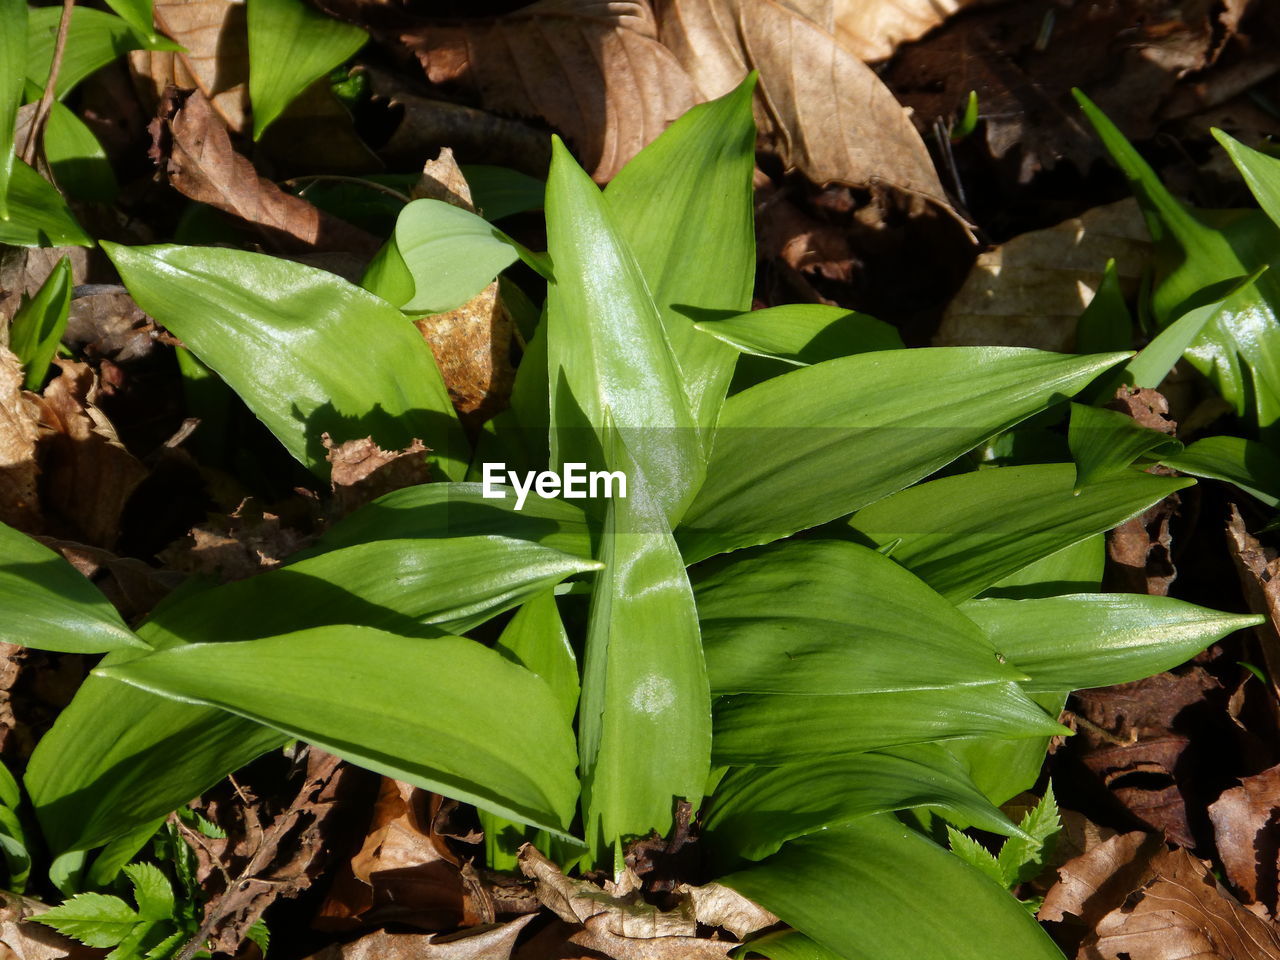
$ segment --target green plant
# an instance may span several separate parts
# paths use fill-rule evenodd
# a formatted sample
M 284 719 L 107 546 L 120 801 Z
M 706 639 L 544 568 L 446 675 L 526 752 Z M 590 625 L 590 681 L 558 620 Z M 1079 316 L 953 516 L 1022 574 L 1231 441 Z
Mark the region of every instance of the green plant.
M 1134 679 L 1176 664 L 1233 630 L 1259 622 L 1166 598 L 1100 594 L 1101 533 L 1194 481 L 1149 475 L 1114 457 L 1081 481 L 1071 462 L 980 468 L 965 455 L 1079 392 L 1129 354 L 1070 356 L 1010 348 L 903 349 L 890 329 L 872 319 L 794 305 L 764 319 L 749 313 L 754 263 L 751 182 L 754 138 L 750 84 L 687 113 L 601 192 L 557 142 L 546 195 L 548 255 L 519 250 L 481 220 L 409 204 L 365 291 L 326 272 L 242 250 L 103 244 L 133 297 L 239 396 L 302 465 L 324 476 L 323 432 L 339 442 L 370 435 L 387 449 L 425 439 L 439 482 L 398 491 L 350 515 L 281 569 L 227 585 L 187 584 L 133 630 L 55 553 L 0 528 L 10 562 L 0 575 L 3 640 L 107 655 L 36 749 L 24 778 L 65 890 L 110 879 L 173 810 L 259 754 L 297 737 L 370 768 L 477 805 L 487 819 L 496 863 L 533 838 L 564 862 L 615 866 L 630 839 L 669 830 L 678 799 L 699 808 L 710 869 L 801 932 L 748 944 L 763 955 L 918 958 L 1059 957 L 1048 937 L 1002 887 L 894 815 L 911 809 L 1034 844 L 1034 830 L 1011 823 L 996 806 L 1034 782 L 1068 690 Z M 398 305 L 438 306 L 478 291 L 518 256 L 551 277 L 544 316 L 527 347 L 511 404 L 469 449 L 428 349 Z M 521 510 L 464 479 L 491 461 L 538 470 L 574 463 L 627 475 L 628 496 L 579 504 L 532 494 Z M 464 634 L 512 608 L 518 611 L 493 647 Z M 151 919 L 113 903 L 122 937 Z

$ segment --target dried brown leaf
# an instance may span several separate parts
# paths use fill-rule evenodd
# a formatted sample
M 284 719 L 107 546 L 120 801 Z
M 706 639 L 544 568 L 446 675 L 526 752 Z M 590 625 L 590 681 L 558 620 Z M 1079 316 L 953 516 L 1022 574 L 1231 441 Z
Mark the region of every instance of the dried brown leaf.
M 430 470 L 425 458 L 426 448 L 418 438 L 401 451 L 384 451 L 369 437 L 348 441 L 335 446 L 326 432 L 322 437 L 331 469 L 331 484 L 339 513 L 346 513 L 389 492 L 426 482 L 430 479 Z
M 1262 652 L 1273 691 L 1280 697 L 1280 575 L 1280 562 L 1274 551 L 1263 547 L 1258 540 L 1249 534 L 1238 508 L 1232 503 L 1227 528 L 1227 540 L 1250 610 L 1267 616 L 1267 621 L 1254 628 L 1254 633 Z
M 1070 922 L 1069 915 L 1079 918 L 1090 931 L 1100 918 L 1120 905 L 1146 874 L 1150 859 L 1165 848 L 1157 835 L 1135 831 L 1129 833 L 1114 835 L 1089 846 L 1079 855 L 1058 867 L 1058 881 L 1047 893 L 1038 914 L 1041 921 Z
M 1214 828 L 1215 844 L 1228 880 L 1237 891 L 1244 895 L 1245 902 L 1261 904 L 1274 917 L 1277 905 L 1277 874 L 1280 864 L 1277 847 L 1277 822 L 1280 817 L 1280 765 L 1241 780 L 1240 785 L 1224 792 L 1207 810 Z
M 741 82 L 750 69 L 760 71 L 756 121 L 788 167 L 798 169 L 817 185 L 837 182 L 853 186 L 886 185 L 927 198 L 950 209 L 926 147 L 905 111 L 871 68 L 839 44 L 831 33 L 774 0 L 663 0 L 658 5 L 661 37 L 691 75 L 701 100 L 721 96 Z
M 421 175 L 411 191 L 411 199 L 433 199 L 452 204 L 473 213 L 476 213 L 470 187 L 450 148 L 446 147 L 441 149 L 436 159 L 426 161 Z
M 100 951 L 94 950 L 64 936 L 41 924 L 26 922 L 26 918 L 45 912 L 50 907 L 38 900 L 7 892 L 0 892 L 0 960 L 89 960 L 100 955 Z
M 572 935 L 567 942 L 581 949 L 594 951 L 613 960 L 724 960 L 740 943 L 678 935 L 630 936 L 617 933 L 615 923 L 608 915 L 600 914 L 586 920 L 583 930 Z
M 417 319 L 415 324 L 432 350 L 453 404 L 466 421 L 478 424 L 507 406 L 515 376 L 515 369 L 511 361 L 514 322 L 501 297 L 499 283 L 495 281 L 456 310 Z
M 1070 351 L 1074 346 L 1076 322 L 1101 283 L 1107 260 L 1114 258 L 1122 286 L 1133 292 L 1151 257 L 1151 239 L 1136 201 L 1129 199 L 1091 210 L 1047 229 L 1028 232 L 980 254 L 965 282 L 947 308 L 933 343 L 942 346 L 977 345 L 1026 346 L 1055 351 Z
M 17 357 L 5 347 L 0 347 L 0 521 L 27 532 L 36 532 L 41 526 L 37 478 L 39 471 L 35 454 L 38 435 L 38 408 L 23 388 L 25 371 Z
M 246 499 L 230 515 L 213 515 L 202 525 L 192 529 L 186 537 L 170 545 L 159 553 L 159 557 L 171 570 L 211 577 L 223 581 L 243 579 L 278 567 L 284 559 L 307 544 L 308 538 L 283 522 L 279 516 L 261 509 L 252 500 Z
M 124 448 L 108 418 L 95 406 L 98 388 L 97 378 L 88 364 L 53 359 L 61 371 L 39 397 L 40 421 L 39 459 L 42 476 L 40 487 L 45 517 L 50 529 L 91 546 L 110 549 L 118 536 L 121 514 L 131 494 L 148 475 L 148 469 Z
M 74 277 L 81 278 L 87 276 L 89 251 L 82 247 L 29 248 L 2 246 L 0 250 L 0 318 L 10 320 L 20 304 L 22 295 L 33 296 L 46 280 L 57 263 L 65 256 L 70 258 Z M 0 324 L 0 344 L 7 344 L 7 324 Z
M 488 110 L 542 119 L 568 138 L 594 177 L 602 182 L 611 178 L 634 155 L 695 103 L 692 86 L 671 52 L 658 42 L 652 10 L 640 0 L 542 0 L 500 18 L 447 22 L 402 19 L 398 24 L 372 27 L 381 38 L 398 40 L 416 54 L 432 84 L 457 84 L 469 90 L 473 100 Z M 360 7 L 359 0 L 327 0 L 324 7 L 338 12 Z
M 242 219 L 257 228 L 270 245 L 285 252 L 348 251 L 371 257 L 381 244 L 373 236 L 322 211 L 304 199 L 285 192 L 270 181 L 259 176 L 250 161 L 233 149 L 225 124 L 217 117 L 209 100 L 198 90 L 184 96 L 169 87 L 162 98 L 158 118 L 152 123 L 153 155 L 174 188 L 192 199 Z
M 306 960 L 509 960 L 519 935 L 534 916 L 529 915 L 501 924 L 470 928 L 450 934 L 416 934 L 394 933 L 378 930 L 350 943 L 329 945 Z
M 127 622 L 131 622 L 149 612 L 166 595 L 180 584 L 184 577 L 171 571 L 162 571 L 134 558 L 120 557 L 106 550 L 77 542 L 40 537 L 41 542 L 59 553 L 102 592 Z
M 942 23 L 953 14 L 982 0 L 833 0 L 831 15 L 837 39 L 863 61 L 874 61 L 889 58 L 900 43 L 916 40 Z
M 695 917 L 699 924 L 710 927 L 722 927 L 740 940 L 745 940 L 749 935 L 779 922 L 778 917 L 731 889 L 715 882 L 700 886 L 679 885 L 676 889 L 676 893 L 690 897 L 693 903 Z

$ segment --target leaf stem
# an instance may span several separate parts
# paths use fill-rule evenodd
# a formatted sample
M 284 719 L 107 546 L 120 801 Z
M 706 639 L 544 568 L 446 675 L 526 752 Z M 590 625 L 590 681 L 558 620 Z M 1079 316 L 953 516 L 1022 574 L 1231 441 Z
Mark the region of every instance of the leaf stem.
M 74 0 L 64 0 L 54 45 L 47 82 L 28 131 L 21 158 L 29 165 L 34 166 L 38 147 L 50 114 L 55 96 L 56 83 L 63 60 L 72 12 L 74 7 Z

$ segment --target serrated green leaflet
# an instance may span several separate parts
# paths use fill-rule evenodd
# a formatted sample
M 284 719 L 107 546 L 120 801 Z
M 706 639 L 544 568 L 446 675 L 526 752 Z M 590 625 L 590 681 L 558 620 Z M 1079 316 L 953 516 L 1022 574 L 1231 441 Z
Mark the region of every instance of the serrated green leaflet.
M 93 241 L 77 222 L 57 189 L 24 162 L 14 159 L 8 185 L 8 219 L 0 219 L 0 243 L 18 246 L 93 246 Z
M 117 897 L 94 893 L 82 893 L 34 918 L 35 921 L 49 926 L 92 947 L 112 947 L 125 940 L 138 922 L 138 915 L 125 902 Z
M 1074 495 L 1075 467 L 1070 464 L 1042 464 L 1025 466 L 992 468 L 933 481 L 904 491 L 860 511 L 849 520 L 850 527 L 869 543 L 880 545 L 898 541 L 892 556 L 952 602 L 970 599 L 1026 565 L 1095 534 L 1108 530 L 1193 482 L 1131 471 L 1096 481 Z
M 771 693 L 818 695 L 886 692 L 1008 682 L 1025 677 L 996 659 L 996 650 L 955 607 L 894 561 L 858 544 L 834 541 L 795 541 L 733 555 L 696 576 L 695 591 L 712 694 Z
M 961 611 L 980 626 L 1000 652 L 1032 678 L 1021 684 L 1026 690 L 1038 692 L 1106 686 L 1137 680 L 1175 667 L 1230 633 L 1261 623 L 1261 617 L 1230 614 L 1197 606 L 1170 597 L 1129 594 L 1084 594 L 1021 600 L 983 599 L 962 604 Z
M 448 479 L 465 473 L 466 444 L 430 349 L 415 328 L 393 306 L 335 275 L 299 264 L 239 250 L 163 245 L 133 248 L 104 242 L 104 247 L 138 305 L 177 335 L 198 358 L 223 378 L 295 458 L 323 477 L 330 473 L 321 434 L 329 433 L 334 444 L 370 436 L 386 450 L 400 449 L 419 438 L 430 448 L 429 461 Z
M 805 366 L 840 357 L 879 350 L 902 349 L 905 345 L 895 327 L 867 315 L 821 304 L 795 304 L 769 308 L 696 324 L 696 329 L 717 338 L 744 353 L 778 360 L 793 366 Z
M 253 135 L 255 140 L 306 87 L 355 54 L 368 37 L 361 28 L 324 15 L 301 0 L 247 0 L 247 20 L 250 100 L 253 108 Z
M 552 692 L 541 679 L 476 642 L 459 637 L 411 638 L 344 624 L 244 642 L 187 645 L 100 669 L 96 672 L 168 697 L 218 707 L 272 727 L 378 772 L 482 807 L 503 816 L 557 831 L 568 828 L 578 796 L 573 735 Z M 520 703 L 524 736 L 511 727 L 509 702 Z
M 949 853 L 887 815 L 878 815 L 788 843 L 779 853 L 752 868 L 720 878 L 720 882 L 755 900 L 843 960 L 883 960 L 900 957 L 916 960 L 991 960 L 995 948 L 999 956 L 1029 960 L 1062 960 L 1061 953 L 1028 912 L 1003 889 Z M 945 905 L 945 909 L 922 909 L 921 904 Z
M 61 556 L 13 528 L 0 523 L 0 553 L 3 557 L 0 574 L 0 637 L 3 641 L 39 649 L 88 654 L 128 648 L 147 649 L 148 645 L 127 628 L 117 612 L 100 592 Z
M 64 55 L 55 86 L 56 95 L 61 98 L 87 76 L 131 50 L 140 49 L 175 51 L 183 48 L 165 37 L 155 36 L 151 39 L 141 36 L 124 20 L 114 15 L 77 5 L 72 15 Z M 60 6 L 30 8 L 28 21 L 26 75 L 29 94 L 33 88 L 37 99 L 47 82 L 61 10 Z
M 1024 694 L 1014 682 L 931 690 L 820 696 L 792 695 L 738 695 L 720 699 L 715 706 L 713 758 L 720 765 L 772 765 L 845 756 L 876 749 L 953 738 L 988 736 L 1015 739 L 1057 735 L 1067 732 Z
M 1020 830 L 976 789 L 960 761 L 937 745 L 928 743 L 881 752 L 869 752 L 839 760 L 823 760 L 772 767 L 751 767 L 732 772 L 717 787 L 702 818 L 704 840 L 722 857 L 734 855 L 754 860 L 770 855 L 788 840 L 873 814 L 920 807 L 934 809 L 963 826 L 976 826 L 995 834 L 1016 835 Z
M 65 256 L 60 259 L 35 295 L 28 300 L 24 296 L 23 301 L 13 316 L 9 333 L 9 347 L 26 369 L 25 388 L 37 392 L 43 385 L 48 368 L 66 327 L 71 302 L 72 278 L 70 258 Z
M 0 222 L 9 218 L 7 195 L 12 167 L 15 161 L 15 128 L 18 109 L 22 102 L 25 84 L 28 6 L 25 0 L 0 0 L 0 22 L 6 25 L 0 40 Z
M 705 483 L 676 533 L 689 562 L 736 548 L 769 542 L 849 513 L 917 481 L 989 437 L 1082 388 L 1099 373 L 1125 358 L 1124 354 L 1072 357 L 1027 349 L 954 347 L 874 352 L 817 364 L 774 378 L 731 397 L 722 410 Z
M 133 885 L 138 915 L 144 919 L 153 920 L 169 919 L 173 914 L 175 903 L 173 890 L 168 880 L 157 866 L 149 863 L 134 863 L 125 865 L 122 869 Z
M 1280 456 L 1267 445 L 1258 441 L 1229 436 L 1212 436 L 1196 441 L 1177 454 L 1162 457 L 1161 464 L 1193 476 L 1230 482 L 1273 508 L 1280 505 Z
M 732 375 L 735 352 L 692 328 L 701 311 L 740 312 L 750 308 L 755 262 L 752 185 L 756 133 L 751 103 L 756 78 L 752 74 L 734 92 L 690 110 L 628 163 L 606 188 L 605 199 L 621 234 L 636 261 L 656 305 L 677 364 L 693 418 L 705 432 L 712 427 Z
M 1182 445 L 1171 436 L 1139 425 L 1128 415 L 1112 410 L 1072 403 L 1069 430 L 1069 443 L 1076 466 L 1075 493 L 1103 477 L 1125 470 L 1140 457 L 1181 450 Z

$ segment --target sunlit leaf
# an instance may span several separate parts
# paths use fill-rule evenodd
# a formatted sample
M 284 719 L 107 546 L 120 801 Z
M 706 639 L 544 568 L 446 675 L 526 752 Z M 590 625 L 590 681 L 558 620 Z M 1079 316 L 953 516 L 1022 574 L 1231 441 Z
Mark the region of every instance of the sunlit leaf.
M 132 50 L 139 49 L 174 51 L 181 50 L 180 46 L 167 38 L 153 34 L 151 39 L 139 34 L 123 18 L 77 4 L 72 14 L 64 54 L 55 86 L 56 95 L 61 98 L 88 75 Z M 47 82 L 62 6 L 31 7 L 28 20 L 26 74 L 29 97 L 33 89 L 37 98 Z
M 1245 145 L 1216 127 L 1212 132 L 1217 141 L 1224 147 L 1262 208 L 1275 223 L 1280 227 L 1280 160 Z
M 56 188 L 21 160 L 14 160 L 8 186 L 8 219 L 0 219 L 0 243 L 18 246 L 93 246 L 93 240 L 80 226 Z
M 103 147 L 91 130 L 72 110 L 55 101 L 52 106 L 44 136 L 44 151 L 55 180 L 66 194 L 75 199 L 103 202 L 113 202 L 118 192 L 118 185 L 109 160 Z
M 1178 453 L 1161 457 L 1162 464 L 1193 476 L 1230 482 L 1272 508 L 1280 505 L 1280 456 L 1269 446 L 1261 442 L 1233 436 L 1210 436 L 1194 442 Z
M 904 343 L 895 327 L 867 315 L 821 304 L 793 304 L 752 311 L 723 319 L 698 323 L 696 328 L 747 354 L 776 359 L 793 366 L 805 366 L 831 359 L 879 350 L 903 349 Z
M 9 218 L 7 197 L 11 172 L 15 159 L 14 135 L 18 108 L 22 103 L 25 86 L 28 7 L 26 0 L 0 0 L 0 22 L 6 25 L 0 37 L 0 222 Z
M 1101 478 L 1124 470 L 1140 457 L 1178 451 L 1182 445 L 1169 435 L 1139 425 L 1129 416 L 1117 411 L 1072 402 L 1069 431 L 1069 443 L 1076 467 L 1075 491 L 1080 490 Z
M 38 390 L 42 387 L 50 364 L 67 324 L 72 294 L 72 274 L 70 258 L 65 256 L 60 259 L 35 295 L 21 304 L 12 319 L 9 334 L 9 347 L 26 368 L 25 386 L 29 390 Z

